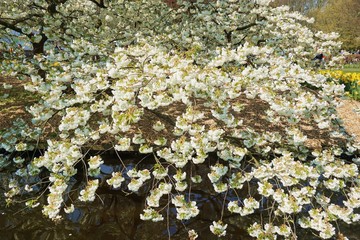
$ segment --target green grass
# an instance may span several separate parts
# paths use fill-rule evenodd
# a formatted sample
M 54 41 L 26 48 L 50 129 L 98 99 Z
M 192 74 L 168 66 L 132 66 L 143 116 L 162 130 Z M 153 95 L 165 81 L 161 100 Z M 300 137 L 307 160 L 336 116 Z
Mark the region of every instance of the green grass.
M 345 64 L 342 69 L 338 69 L 341 70 L 344 72 L 349 73 L 353 72 L 356 73 L 360 72 L 360 63 L 355 63 L 357 64 Z
M 344 69 L 339 69 L 342 70 L 344 72 L 349 73 L 353 72 L 356 73 L 360 72 L 360 68 L 342 68 Z
M 344 68 L 360 68 L 360 63 L 353 63 L 351 64 L 344 64 Z

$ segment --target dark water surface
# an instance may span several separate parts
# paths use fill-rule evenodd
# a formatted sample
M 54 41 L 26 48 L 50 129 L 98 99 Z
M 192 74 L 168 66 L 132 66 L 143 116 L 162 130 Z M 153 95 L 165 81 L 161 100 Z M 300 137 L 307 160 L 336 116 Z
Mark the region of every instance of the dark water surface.
M 195 229 L 199 235 L 199 239 L 219 239 L 210 232 L 209 227 L 212 222 L 220 219 L 224 198 L 231 200 L 236 197 L 230 192 L 225 195 L 207 191 L 210 187 L 206 181 L 198 186 L 192 186 L 192 193 L 186 196 L 196 201 L 200 211 L 198 217 L 182 222 L 176 219 L 176 213 L 172 205 L 166 207 L 168 199 L 164 196 L 162 202 L 165 207 L 163 211 L 164 221 L 155 223 L 148 221 L 142 221 L 139 216 L 144 208 L 146 195 L 151 186 L 141 188 L 138 194 L 128 194 L 124 189 L 114 190 L 109 188 L 105 182 L 110 177 L 113 171 L 118 171 L 122 168 L 118 160 L 113 161 L 107 161 L 102 165 L 99 177 L 101 183 L 96 200 L 91 203 L 75 202 L 75 211 L 70 214 L 64 214 L 62 221 L 55 223 L 43 216 L 40 207 L 33 209 L 26 209 L 24 205 L 4 206 L 3 196 L 0 196 L 0 240 L 61 240 L 65 239 L 88 240 L 94 239 L 115 240 L 172 239 L 176 240 L 188 239 L 188 230 Z M 230 214 L 226 209 L 224 212 L 223 221 L 228 224 L 227 235 L 223 239 L 252 239 L 245 230 L 254 222 L 266 221 L 266 217 L 261 212 L 250 216 L 242 217 L 236 214 Z M 341 232 L 351 240 L 360 240 L 360 223 L 350 226 L 340 223 Z M 298 240 L 320 239 L 310 231 L 298 229 Z M 132 168 L 144 157 L 140 157 L 130 158 L 126 162 L 127 167 Z M 205 166 L 195 170 L 197 174 L 205 175 L 209 171 L 209 167 Z M 138 169 L 149 164 L 144 161 L 143 166 L 137 165 Z M 244 196 L 249 190 L 244 186 Z M 6 182 L 6 175 L 1 178 Z M 46 201 L 45 195 L 42 201 Z M 0 193 L 3 195 L 3 189 Z

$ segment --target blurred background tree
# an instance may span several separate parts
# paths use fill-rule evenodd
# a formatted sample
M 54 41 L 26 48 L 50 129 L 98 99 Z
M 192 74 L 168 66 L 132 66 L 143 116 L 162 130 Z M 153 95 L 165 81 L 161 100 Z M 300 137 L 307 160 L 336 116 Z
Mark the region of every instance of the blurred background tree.
M 338 32 L 341 36 L 339 40 L 343 42 L 343 49 L 354 51 L 360 50 L 360 0 L 276 0 L 273 4 L 277 6 L 284 5 L 288 5 L 290 9 L 304 13 L 309 16 L 315 18 L 315 23 L 313 26 L 316 30 L 320 30 L 326 32 Z
M 312 9 L 308 14 L 316 19 L 314 27 L 319 30 L 327 32 L 334 31 L 342 34 L 339 40 L 343 42 L 343 48 L 347 50 L 360 50 L 360 0 L 330 0 L 324 7 Z
M 274 6 L 288 5 L 292 11 L 298 11 L 304 13 L 310 12 L 308 11 L 315 8 L 318 8 L 324 6 L 327 1 L 328 0 L 275 0 L 273 3 Z

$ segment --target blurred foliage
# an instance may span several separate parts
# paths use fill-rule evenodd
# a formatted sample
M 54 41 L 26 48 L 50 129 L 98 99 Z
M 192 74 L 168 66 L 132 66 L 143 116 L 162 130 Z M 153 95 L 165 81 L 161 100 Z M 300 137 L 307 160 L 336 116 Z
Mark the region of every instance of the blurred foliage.
M 309 12 L 309 15 L 315 18 L 316 20 L 314 25 L 316 29 L 321 30 L 325 32 L 337 32 L 341 35 L 339 40 L 343 42 L 343 48 L 347 50 L 360 50 L 360 1 L 356 0 L 330 0 L 324 7 L 314 9 Z
M 316 30 L 327 32 L 337 32 L 341 35 L 339 40 L 343 42 L 343 49 L 353 51 L 360 50 L 360 0 L 330 0 L 326 1 L 322 0 L 275 0 L 273 4 L 276 6 L 284 5 L 288 5 L 291 10 L 298 11 L 306 14 L 310 17 L 315 17 L 315 22 L 313 26 Z
M 288 5 L 292 11 L 298 11 L 303 13 L 307 13 L 308 11 L 312 9 L 321 7 L 325 5 L 327 1 L 325 0 L 275 0 L 272 4 L 275 6 Z

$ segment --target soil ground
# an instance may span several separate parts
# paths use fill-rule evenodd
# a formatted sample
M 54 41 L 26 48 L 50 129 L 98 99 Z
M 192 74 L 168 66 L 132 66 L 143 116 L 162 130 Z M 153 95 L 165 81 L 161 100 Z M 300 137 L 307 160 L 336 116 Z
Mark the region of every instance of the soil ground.
M 20 117 L 30 122 L 31 116 L 25 109 L 37 101 L 38 97 L 31 93 L 24 91 L 23 86 L 24 82 L 11 78 L 6 78 L 0 77 L 0 131 L 3 129 L 9 128 L 16 119 Z M 261 114 L 267 107 L 265 103 L 257 100 L 251 101 L 245 98 L 237 100 L 244 102 L 245 108 L 238 117 L 244 119 L 244 124 L 245 126 L 249 124 L 256 130 L 260 132 L 265 131 L 281 131 L 283 126 L 270 125 Z M 342 104 L 338 109 L 339 116 L 343 123 L 345 129 L 348 134 L 353 135 L 356 141 L 360 142 L 360 102 L 353 100 L 342 100 Z M 328 133 L 313 126 L 316 124 L 306 122 L 301 125 L 302 128 L 307 135 L 309 140 L 308 144 L 314 148 L 319 148 L 324 145 L 336 144 L 336 142 L 327 140 Z M 147 132 L 150 139 L 155 135 L 152 130 L 152 124 L 160 117 L 154 112 L 149 111 L 143 120 L 140 122 L 142 126 L 140 128 L 143 133 Z M 172 117 L 168 119 L 170 122 L 175 120 L 176 116 L 180 115 L 185 106 L 176 105 L 166 109 L 161 109 L 161 112 L 167 115 Z M 210 126 L 216 123 L 211 119 L 207 119 L 203 124 Z M 13 85 L 11 89 L 4 89 L 3 85 L 4 83 Z M 8 94 L 10 96 L 4 99 L 4 94 Z M 171 126 L 167 126 L 170 135 Z
M 348 133 L 354 136 L 357 142 L 360 142 L 360 103 L 359 101 L 351 100 L 342 100 L 342 105 L 337 109 L 339 116 L 343 121 L 344 126 L 347 132 Z

